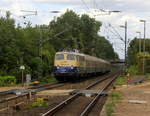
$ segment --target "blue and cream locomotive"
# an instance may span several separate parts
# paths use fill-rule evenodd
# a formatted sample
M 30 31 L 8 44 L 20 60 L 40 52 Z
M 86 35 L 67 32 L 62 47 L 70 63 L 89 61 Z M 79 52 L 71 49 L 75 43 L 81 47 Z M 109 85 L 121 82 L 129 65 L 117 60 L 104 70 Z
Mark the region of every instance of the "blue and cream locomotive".
M 111 70 L 111 66 L 109 62 L 102 60 L 102 59 L 87 55 L 79 53 L 80 52 L 74 51 L 64 51 L 60 52 L 57 52 L 55 56 L 54 67 L 54 74 L 57 80 L 61 81 L 74 80 L 78 80 L 80 78 L 86 77 L 90 75 L 95 75 L 97 74 L 109 72 Z

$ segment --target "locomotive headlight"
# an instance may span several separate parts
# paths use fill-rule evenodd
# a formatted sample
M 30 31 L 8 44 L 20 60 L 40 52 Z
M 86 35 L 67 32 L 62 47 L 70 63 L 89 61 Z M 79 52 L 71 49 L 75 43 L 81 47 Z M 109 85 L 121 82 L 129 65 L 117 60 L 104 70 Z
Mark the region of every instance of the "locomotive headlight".
M 73 69 L 73 67 L 70 68 Z
M 60 67 L 57 67 L 58 70 Z

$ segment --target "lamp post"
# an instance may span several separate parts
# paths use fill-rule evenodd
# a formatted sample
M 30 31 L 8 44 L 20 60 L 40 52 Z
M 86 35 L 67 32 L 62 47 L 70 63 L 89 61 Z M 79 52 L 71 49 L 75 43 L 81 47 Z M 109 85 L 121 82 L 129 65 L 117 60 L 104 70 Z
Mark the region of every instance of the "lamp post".
M 41 60 L 41 65 L 43 65 L 43 56 L 42 58 L 43 50 L 43 45 L 45 42 L 43 39 L 43 32 L 47 30 L 50 30 L 49 26 L 48 28 L 39 27 L 38 30 L 39 28 L 39 35 L 40 33 L 39 40 L 39 44 L 38 48 L 39 46 L 38 50 L 39 48 L 38 54 L 39 52 L 39 56 Z M 39 74 L 38 72 L 38 78 L 39 78 L 43 76 L 43 71 L 41 67 L 39 68 L 40 72 Z M 60 13 L 60 11 L 49 11 L 49 13 L 55 14 Z M 54 20 L 57 20 L 55 18 L 54 16 Z
M 144 23 L 144 31 L 143 44 L 143 52 L 145 55 L 145 45 L 146 33 L 146 20 L 140 20 L 140 22 Z M 145 57 L 143 55 L 143 67 L 142 65 L 143 69 L 143 75 L 145 72 Z
M 139 21 L 144 23 L 144 31 L 143 44 L 143 51 L 145 54 L 145 45 L 146 33 L 146 20 L 141 20 Z
M 111 10 L 113 11 L 109 10 L 99 9 L 100 10 L 96 10 L 96 12 L 100 12 L 100 14 L 93 15 L 95 16 L 93 17 L 97 16 L 102 15 L 111 15 L 111 13 L 120 13 L 122 11 L 115 10 Z
M 41 27 L 39 27 L 39 41 L 38 50 L 38 54 L 41 60 L 41 65 L 42 63 L 42 59 L 43 45 L 43 38 L 42 33 L 43 35 L 42 31 L 45 29 Z M 26 18 L 26 16 L 38 15 L 38 12 L 36 11 L 22 10 L 20 11 L 28 14 L 22 16 L 25 18 Z M 57 14 L 55 13 L 60 13 L 60 11 L 49 11 L 49 13 L 54 13 Z M 40 72 L 41 70 L 41 75 L 43 71 L 42 72 L 42 68 L 39 68 Z M 38 72 L 38 77 L 40 77 L 40 75 Z M 49 29 L 48 27 L 46 30 Z M 55 20 L 55 19 L 54 18 L 54 20 Z
M 41 58 L 42 61 L 42 57 L 43 47 L 43 43 L 46 41 L 43 41 L 42 32 L 41 31 L 44 30 L 49 30 L 51 28 L 40 28 L 39 32 L 40 32 L 40 36 L 39 45 L 39 55 Z M 51 13 L 56 14 L 61 12 L 59 11 L 49 11 L 49 13 Z M 54 17 L 54 20 L 57 20 L 55 18 L 57 17 Z
M 139 35 L 138 39 L 139 37 L 139 52 L 141 52 L 141 32 L 137 31 L 136 33 L 140 34 Z
M 127 63 L 127 22 L 126 20 L 125 25 L 121 25 L 120 27 L 125 29 L 125 38 L 124 36 L 125 40 L 124 42 L 125 44 L 124 48 L 125 47 L 124 49 L 126 50 L 124 50 L 125 54 L 125 67 Z
M 60 11 L 50 11 L 50 13 L 60 13 Z
M 22 84 L 23 87 L 24 83 L 24 74 L 25 66 L 23 65 L 21 65 L 20 68 L 22 75 L 22 80 L 21 78 Z

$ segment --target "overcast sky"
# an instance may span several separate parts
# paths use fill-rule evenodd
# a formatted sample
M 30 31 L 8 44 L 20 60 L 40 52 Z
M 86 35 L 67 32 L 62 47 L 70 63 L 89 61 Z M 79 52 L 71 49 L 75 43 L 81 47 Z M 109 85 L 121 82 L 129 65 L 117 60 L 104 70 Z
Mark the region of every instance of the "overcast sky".
M 124 44 L 119 38 L 113 29 L 108 25 L 110 24 L 119 32 L 122 37 L 124 37 L 124 31 L 123 27 L 121 30 L 120 25 L 124 25 L 125 21 L 129 22 L 128 23 L 128 39 L 132 39 L 136 36 L 138 36 L 137 31 L 141 32 L 143 38 L 143 23 L 139 22 L 140 19 L 143 19 L 147 21 L 147 30 L 146 37 L 149 38 L 150 36 L 149 30 L 150 24 L 150 0 L 1 0 L 0 5 L 0 14 L 2 17 L 7 10 L 11 11 L 12 15 L 12 17 L 16 19 L 17 23 L 23 24 L 24 21 L 30 21 L 33 25 L 38 24 L 48 24 L 54 17 L 55 16 L 59 16 L 63 14 L 66 10 L 67 9 L 71 9 L 77 13 L 80 14 L 86 13 L 90 15 L 92 17 L 99 21 L 102 21 L 103 23 L 102 29 L 100 30 L 100 34 L 105 36 L 112 43 L 114 48 L 115 48 L 115 51 L 119 54 L 120 58 L 124 58 L 123 48 Z M 25 10 L 38 11 L 38 15 L 34 16 L 35 15 L 29 16 L 25 19 L 24 20 L 21 16 L 27 14 L 31 14 L 29 13 L 24 13 L 19 11 L 21 10 Z M 113 13 L 110 15 L 105 14 L 107 13 L 102 13 L 99 9 L 110 10 L 116 10 L 123 11 L 120 13 Z M 55 10 L 60 11 L 60 13 L 58 14 L 53 14 L 49 12 Z

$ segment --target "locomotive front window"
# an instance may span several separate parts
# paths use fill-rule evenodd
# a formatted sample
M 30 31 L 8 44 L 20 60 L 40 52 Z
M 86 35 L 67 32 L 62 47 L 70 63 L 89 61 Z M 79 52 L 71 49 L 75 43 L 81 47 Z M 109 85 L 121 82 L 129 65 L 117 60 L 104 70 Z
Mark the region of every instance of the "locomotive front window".
M 67 56 L 67 60 L 75 60 L 75 55 L 69 54 Z
M 57 54 L 55 57 L 56 60 L 64 60 L 64 55 L 62 54 Z

